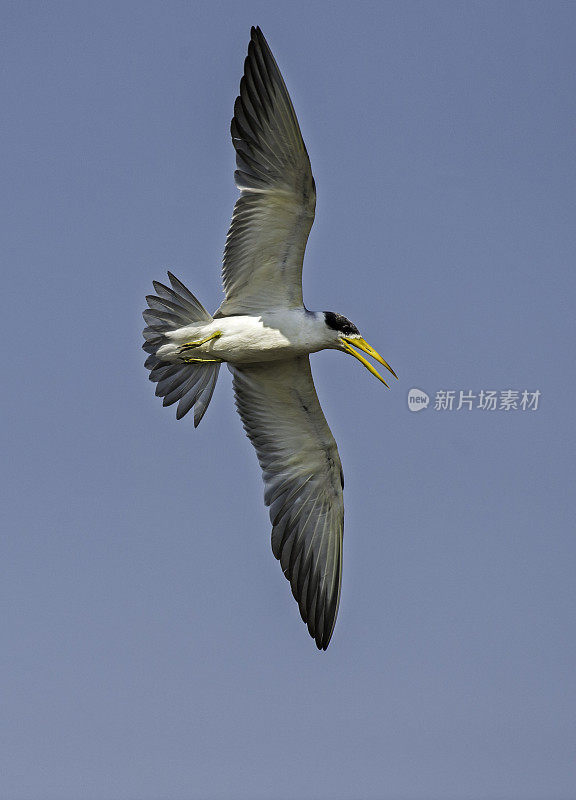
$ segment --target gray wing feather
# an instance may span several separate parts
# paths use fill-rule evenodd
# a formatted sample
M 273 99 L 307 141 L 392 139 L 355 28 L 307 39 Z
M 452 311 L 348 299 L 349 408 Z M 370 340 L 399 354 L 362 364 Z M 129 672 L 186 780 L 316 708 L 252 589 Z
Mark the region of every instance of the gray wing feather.
M 236 152 L 237 169 L 235 173 L 236 183 L 242 194 L 236 203 L 224 253 L 222 276 L 226 298 L 215 316 L 253 313 L 274 308 L 293 308 L 302 306 L 302 264 L 307 240 L 314 217 L 315 189 L 308 156 L 293 107 L 281 74 L 260 28 L 252 28 L 245 68 L 231 126 L 232 139 Z
M 290 583 L 302 617 L 319 649 L 327 649 L 332 633 L 338 609 L 341 581 L 343 522 L 343 485 L 341 464 L 336 444 L 324 416 L 316 394 L 308 356 L 278 362 L 229 368 L 234 376 L 236 404 L 245 429 L 257 452 L 265 484 L 265 502 L 269 506 L 272 525 L 272 549 Z

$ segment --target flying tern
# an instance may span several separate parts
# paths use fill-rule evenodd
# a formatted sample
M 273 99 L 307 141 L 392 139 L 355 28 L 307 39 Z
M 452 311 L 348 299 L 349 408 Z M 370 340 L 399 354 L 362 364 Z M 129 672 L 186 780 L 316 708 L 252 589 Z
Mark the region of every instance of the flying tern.
M 259 27 L 253 28 L 231 126 L 232 141 L 236 152 L 235 182 L 240 191 L 225 244 L 222 271 L 225 298 L 213 316 L 175 276 L 168 272 L 170 287 L 154 281 L 155 294 L 147 297 L 143 348 L 149 355 L 145 363 L 165 407 L 178 402 L 176 413 L 178 420 L 194 408 L 194 426 L 199 424 L 210 402 L 222 362 L 232 373 L 237 409 L 260 462 L 272 527 L 272 549 L 291 585 L 300 613 L 319 649 L 326 650 L 333 634 L 341 590 L 343 522 L 343 474 L 337 447 L 317 398 L 308 356 L 323 349 L 335 349 L 356 357 L 380 382 L 387 383 L 359 350 L 381 364 L 396 377 L 388 363 L 366 342 L 355 325 L 337 312 L 311 312 L 303 305 L 302 270 L 304 253 L 315 212 L 315 184 L 297 118 L 282 75 Z

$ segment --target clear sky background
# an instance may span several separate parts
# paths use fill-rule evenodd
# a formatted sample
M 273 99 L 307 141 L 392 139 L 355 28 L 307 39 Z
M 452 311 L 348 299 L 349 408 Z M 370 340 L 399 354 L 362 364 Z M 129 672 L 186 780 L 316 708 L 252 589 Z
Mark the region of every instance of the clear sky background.
M 1 193 L 3 302 L 2 480 L 3 508 L 0 796 L 6 800 L 558 800 L 576 797 L 575 377 L 576 4 L 560 3 L 1 2 L 2 118 Z M 141 311 L 152 281 L 174 270 L 210 310 L 221 302 L 219 264 L 235 195 L 229 126 L 252 24 L 262 26 L 291 91 L 318 186 L 317 213 L 304 268 L 306 306 L 346 314 L 399 373 L 389 392 L 352 359 L 331 351 L 311 357 L 316 387 L 344 463 L 346 516 L 344 579 L 339 620 L 328 652 L 316 651 L 269 546 L 270 530 L 257 461 L 234 410 L 229 373 L 223 370 L 211 405 L 198 430 L 160 405 L 143 367 Z M 436 391 L 541 391 L 536 411 L 433 410 Z M 431 406 L 417 414 L 408 411 L 407 394 L 415 386 L 430 394 Z

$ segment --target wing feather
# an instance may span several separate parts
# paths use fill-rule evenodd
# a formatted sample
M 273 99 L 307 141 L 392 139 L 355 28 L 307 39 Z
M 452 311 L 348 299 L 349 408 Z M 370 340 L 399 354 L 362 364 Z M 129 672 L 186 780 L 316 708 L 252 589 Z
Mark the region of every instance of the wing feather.
M 324 416 L 316 394 L 308 357 L 304 356 L 280 362 L 229 367 L 234 376 L 234 387 L 237 407 L 247 434 L 256 450 L 265 481 L 265 502 L 269 506 L 272 525 L 272 549 L 290 583 L 302 617 L 319 649 L 327 649 L 337 616 L 341 584 L 343 516 L 342 470 L 336 444 Z
M 302 264 L 307 240 L 314 217 L 315 189 L 309 160 L 294 109 L 281 74 L 260 28 L 252 28 L 250 41 L 238 98 L 235 103 L 231 134 L 236 153 L 235 181 L 242 194 L 236 203 L 224 251 L 222 277 L 226 297 L 215 317 L 254 313 L 275 308 L 296 308 L 302 306 Z

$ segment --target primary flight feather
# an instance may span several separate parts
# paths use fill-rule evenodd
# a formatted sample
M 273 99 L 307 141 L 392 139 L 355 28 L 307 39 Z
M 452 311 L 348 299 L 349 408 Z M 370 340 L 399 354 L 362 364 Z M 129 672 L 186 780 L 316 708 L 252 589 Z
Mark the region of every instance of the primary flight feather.
M 349 320 L 333 312 L 309 312 L 303 304 L 301 275 L 304 253 L 315 211 L 315 187 L 308 157 L 294 109 L 280 72 L 260 28 L 253 28 L 231 127 L 237 166 L 234 178 L 241 194 L 235 206 L 225 248 L 222 271 L 225 298 L 214 316 L 210 315 L 186 287 L 169 272 L 170 287 L 154 281 L 155 294 L 147 297 L 143 348 L 150 354 L 145 363 L 165 405 L 177 404 L 177 419 L 194 409 L 194 423 L 197 427 L 210 401 L 222 362 L 226 362 L 233 376 L 236 405 L 247 434 L 256 449 L 265 485 L 265 502 L 270 508 L 273 551 L 289 581 L 302 617 L 319 649 L 328 648 L 337 615 L 341 585 L 343 518 L 343 474 L 337 447 L 319 404 L 310 369 L 309 354 L 324 349 L 338 349 L 356 357 L 384 384 L 377 370 L 355 348 L 364 352 L 396 374 Z

